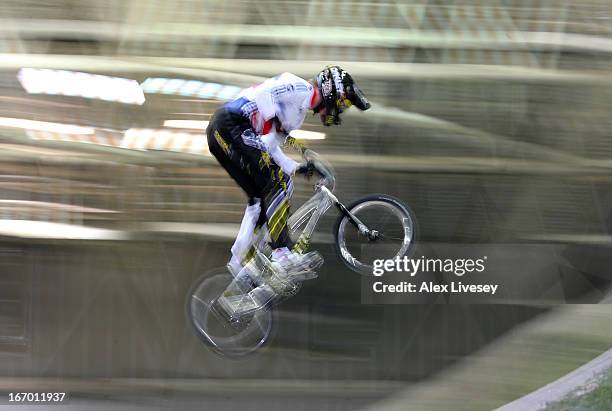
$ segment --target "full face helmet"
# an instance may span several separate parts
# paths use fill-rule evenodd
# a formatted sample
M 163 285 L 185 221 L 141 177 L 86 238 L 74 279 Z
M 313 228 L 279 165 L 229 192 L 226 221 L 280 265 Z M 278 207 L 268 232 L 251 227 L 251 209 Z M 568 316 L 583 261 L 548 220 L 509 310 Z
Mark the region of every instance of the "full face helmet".
M 313 109 L 315 113 L 323 112 L 322 121 L 325 126 L 329 126 L 333 124 L 337 125 L 341 123 L 340 114 L 349 107 L 353 105 L 363 111 L 369 109 L 371 105 L 363 93 L 357 86 L 348 72 L 337 66 L 328 66 L 316 76 L 316 79 L 322 99 L 320 104 Z

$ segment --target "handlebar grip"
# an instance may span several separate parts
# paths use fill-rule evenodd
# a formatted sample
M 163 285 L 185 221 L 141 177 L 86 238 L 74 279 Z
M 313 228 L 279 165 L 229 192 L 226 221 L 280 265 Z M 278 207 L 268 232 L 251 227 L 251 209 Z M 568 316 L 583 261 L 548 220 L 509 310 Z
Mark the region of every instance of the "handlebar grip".
M 318 156 L 318 154 L 311 149 L 307 148 L 304 148 L 302 151 L 302 157 L 303 157 L 305 161 L 310 162 L 315 161 Z
M 334 180 L 333 173 L 332 175 L 328 169 L 319 161 L 315 159 L 312 163 L 314 167 L 315 171 L 321 178 L 321 183 L 325 185 L 331 185 Z
M 320 184 L 328 186 L 332 191 L 335 184 L 335 179 L 333 169 L 329 168 L 325 163 L 320 157 L 317 153 L 310 149 L 306 148 L 302 153 L 304 160 L 312 164 L 315 172 L 321 177 Z

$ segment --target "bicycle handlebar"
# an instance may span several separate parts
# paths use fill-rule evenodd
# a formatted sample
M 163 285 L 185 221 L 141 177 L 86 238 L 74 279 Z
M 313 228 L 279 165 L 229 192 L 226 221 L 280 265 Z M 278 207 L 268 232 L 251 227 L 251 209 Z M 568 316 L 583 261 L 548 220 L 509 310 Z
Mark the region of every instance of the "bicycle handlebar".
M 333 169 L 330 164 L 325 161 L 317 153 L 310 149 L 305 149 L 302 154 L 305 161 L 312 163 L 317 174 L 321 177 L 316 185 L 324 185 L 328 187 L 332 192 L 335 187 L 335 177 Z

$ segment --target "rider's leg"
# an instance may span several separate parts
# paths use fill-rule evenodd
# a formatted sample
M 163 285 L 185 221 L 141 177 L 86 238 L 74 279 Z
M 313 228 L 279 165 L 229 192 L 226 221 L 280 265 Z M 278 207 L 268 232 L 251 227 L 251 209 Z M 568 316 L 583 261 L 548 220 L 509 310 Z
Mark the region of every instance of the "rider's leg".
M 241 227 L 238 237 L 232 249 L 232 259 L 228 265 L 235 278 L 234 284 L 230 289 L 230 294 L 236 294 L 237 287 L 244 283 L 245 279 L 249 279 L 256 285 L 265 286 L 251 293 L 251 297 L 261 305 L 268 301 L 261 296 L 272 296 L 270 288 L 265 285 L 260 277 L 262 263 L 251 261 L 256 252 L 257 244 L 253 244 L 255 227 L 262 231 L 260 236 L 271 242 L 271 246 L 276 247 L 276 252 L 272 253 L 278 258 L 291 254 L 287 247 L 292 245 L 286 224 L 289 212 L 289 199 L 293 189 L 293 184 L 290 178 L 282 175 L 282 171 L 272 163 L 264 162 L 265 166 L 270 168 L 271 179 L 266 183 L 266 187 L 261 190 L 264 197 L 264 207 L 248 206 Z M 253 303 L 247 298 L 238 300 L 242 306 L 249 306 Z M 293 286 L 285 279 L 284 286 L 289 287 Z M 275 268 L 272 264 L 268 263 L 268 267 Z M 258 211 L 257 215 L 253 214 Z M 242 289 L 246 288 L 242 285 Z
M 211 147 L 211 151 L 228 172 L 250 197 L 261 197 L 260 213 L 256 225 L 269 235 L 271 248 L 292 248 L 293 244 L 289 236 L 287 225 L 290 207 L 290 200 L 293 190 L 293 182 L 290 176 L 284 174 L 281 168 L 275 164 L 271 157 L 258 146 L 252 142 L 252 138 L 242 137 L 252 131 L 244 124 L 239 127 L 222 127 L 217 131 L 209 127 L 208 136 Z M 247 207 L 239 235 L 232 249 L 233 256 L 230 263 L 235 274 L 237 270 L 253 257 L 255 250 L 252 240 L 254 236 L 253 217 L 257 207 Z M 214 148 L 227 146 L 231 149 L 223 151 Z M 229 143 L 219 142 L 226 135 L 230 136 L 225 138 Z
M 319 267 L 322 262 L 321 254 L 315 253 L 301 254 L 292 251 L 294 243 L 290 238 L 287 224 L 290 213 L 291 197 L 293 193 L 293 182 L 290 176 L 286 175 L 276 164 L 272 163 L 272 179 L 262 191 L 264 195 L 262 211 L 266 213 L 267 225 L 271 241 L 271 245 L 274 250 L 272 254 L 272 268 L 277 274 L 275 280 L 279 281 L 279 288 L 284 283 L 286 287 L 290 287 L 297 282 L 316 277 L 315 269 Z
M 211 153 L 228 173 L 233 180 L 238 184 L 247 195 L 249 200 L 237 237 L 231 249 L 232 257 L 228 266 L 235 278 L 234 283 L 227 290 L 233 294 L 242 290 L 249 291 L 250 283 L 247 271 L 238 276 L 245 262 L 254 237 L 255 226 L 261 213 L 261 204 L 259 186 L 249 172 L 248 162 L 243 160 L 242 146 L 239 140 L 241 131 L 250 127 L 248 120 L 220 109 L 213 117 L 207 131 L 208 146 Z
M 272 248 L 292 247 L 287 228 L 290 205 L 290 198 L 293 191 L 293 182 L 261 147 L 253 142 L 250 122 L 243 117 L 220 109 L 213 117 L 207 131 L 207 135 L 210 152 L 243 190 L 251 200 L 246 210 L 237 239 L 232 247 L 231 269 L 235 277 L 256 252 L 253 244 L 255 227 L 259 227 L 268 234 Z M 258 209 L 255 198 L 262 198 L 256 225 L 252 224 Z
M 261 211 L 260 200 L 256 198 L 254 199 L 250 199 L 245 211 L 243 218 L 236 240 L 231 248 L 232 256 L 229 263 L 229 267 L 235 277 L 242 268 L 244 264 L 243 263 L 251 246 L 254 236 L 256 224 L 259 218 Z
M 260 279 L 263 256 L 255 257 L 255 248 L 253 244 L 245 259 L 247 264 L 235 275 L 235 279 L 219 302 L 225 311 L 234 316 L 240 316 L 261 308 L 267 304 L 279 294 L 284 294 L 291 291 L 297 282 L 316 277 L 315 269 L 323 262 L 318 253 L 300 254 L 296 257 L 289 249 L 292 245 L 287 226 L 290 203 L 290 197 L 293 191 L 293 183 L 289 176 L 284 175 L 278 167 L 271 163 L 267 164 L 272 178 L 261 191 L 263 200 L 257 224 L 260 230 L 267 232 L 272 246 L 276 248 L 272 254 L 273 261 L 268 265 L 274 273 L 265 280 Z M 253 219 L 247 219 L 246 215 L 255 210 L 247 208 L 243 222 L 245 226 L 250 229 Z M 245 279 L 252 280 L 257 285 L 252 288 L 246 285 Z M 247 244 L 241 242 L 238 238 L 235 244 Z M 233 253 L 238 247 L 232 249 Z
M 290 238 L 287 226 L 287 222 L 290 214 L 291 198 L 293 191 L 293 181 L 291 177 L 287 175 L 275 164 L 271 161 L 270 168 L 270 179 L 262 189 L 263 201 L 262 214 L 260 218 L 260 222 L 265 219 L 270 237 L 272 249 L 285 247 L 292 248 L 293 244 Z
M 251 127 L 247 119 L 222 111 L 215 114 L 207 130 L 207 134 L 210 151 L 250 198 L 262 198 L 261 210 L 258 225 L 265 225 L 270 235 L 272 248 L 292 247 L 287 228 L 291 194 L 294 188 L 290 176 L 285 175 L 268 154 L 244 140 L 243 135 Z M 291 278 L 287 268 L 302 266 L 309 256 L 300 254 L 283 262 L 277 262 L 272 268 L 276 275 L 272 282 L 277 285 L 275 292 L 291 286 L 294 282 L 304 280 L 305 276 Z M 227 291 L 232 294 L 232 289 L 241 290 L 241 294 L 247 291 L 247 280 L 252 274 L 256 275 L 260 274 L 254 264 L 246 264 Z M 263 304 L 260 295 L 270 296 L 270 284 L 262 284 L 244 295 L 257 304 Z M 245 217 L 245 232 L 250 232 L 251 220 Z M 252 246 L 244 259 L 248 261 L 254 254 Z

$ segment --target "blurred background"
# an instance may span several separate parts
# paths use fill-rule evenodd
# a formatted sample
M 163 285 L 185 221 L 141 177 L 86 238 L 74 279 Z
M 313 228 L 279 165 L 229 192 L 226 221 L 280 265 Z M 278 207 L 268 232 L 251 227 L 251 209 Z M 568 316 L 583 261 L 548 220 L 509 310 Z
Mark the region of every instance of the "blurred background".
M 3 0 L 0 5 L 0 362 L 2 390 L 26 386 L 35 391 L 54 383 L 86 402 L 117 396 L 139 404 L 164 399 L 166 406 L 232 405 L 246 409 L 350 409 L 370 405 L 414 383 L 431 379 L 505 337 L 506 333 L 552 310 L 539 303 L 488 306 L 361 306 L 358 278 L 341 267 L 333 253 L 326 223 L 316 244 L 328 261 L 318 280 L 305 284 L 301 293 L 282 307 L 278 335 L 267 351 L 240 362 L 217 359 L 192 334 L 182 312 L 189 284 L 209 269 L 224 265 L 245 206 L 245 196 L 209 154 L 203 131 L 214 110 L 247 87 L 286 70 L 308 80 L 327 64 L 338 64 L 349 71 L 374 105 L 368 112 L 348 111 L 341 127 L 324 128 L 316 117 L 306 117 L 304 142 L 336 166 L 338 196 L 346 202 L 376 191 L 394 195 L 410 205 L 418 217 L 422 243 L 553 244 L 563 249 L 550 263 L 554 271 L 562 259 L 565 280 L 579 272 L 581 285 L 561 286 L 561 295 L 575 302 L 605 300 L 610 286 L 612 127 L 612 7 L 608 1 L 544 0 L 301 1 L 117 0 Z M 469 409 L 489 409 L 519 395 L 510 390 Z M 308 198 L 311 186 L 299 183 L 295 203 Z M 134 380 L 147 382 L 146 388 L 125 385 Z

